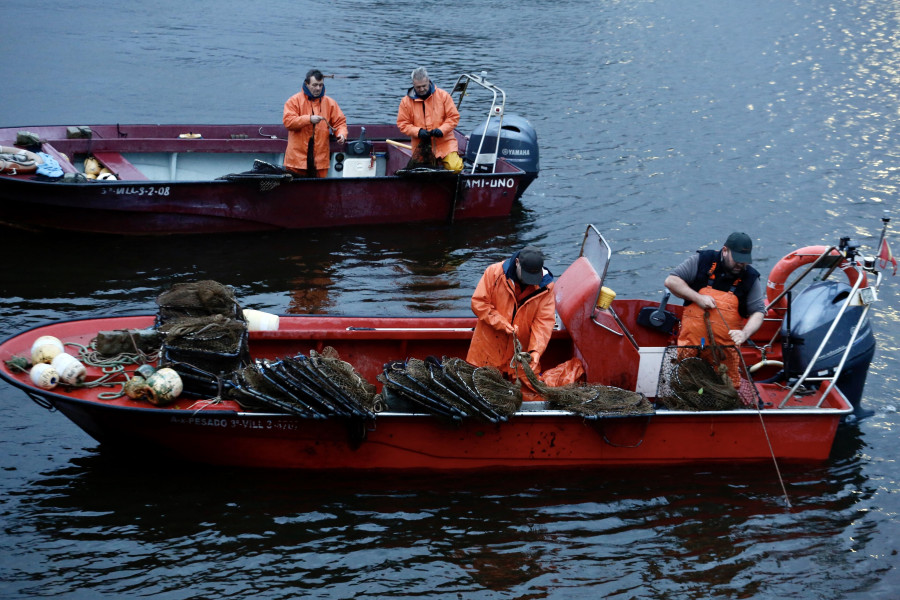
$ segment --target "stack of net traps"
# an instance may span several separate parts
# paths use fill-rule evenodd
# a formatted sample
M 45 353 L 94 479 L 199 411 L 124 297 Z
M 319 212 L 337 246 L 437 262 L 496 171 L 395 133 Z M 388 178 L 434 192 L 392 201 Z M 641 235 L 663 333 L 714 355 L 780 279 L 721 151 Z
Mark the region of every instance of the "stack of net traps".
M 757 399 L 754 385 L 735 346 L 670 346 L 664 351 L 659 375 L 656 400 L 659 405 L 671 410 L 698 411 L 723 411 L 740 409 L 755 406 Z

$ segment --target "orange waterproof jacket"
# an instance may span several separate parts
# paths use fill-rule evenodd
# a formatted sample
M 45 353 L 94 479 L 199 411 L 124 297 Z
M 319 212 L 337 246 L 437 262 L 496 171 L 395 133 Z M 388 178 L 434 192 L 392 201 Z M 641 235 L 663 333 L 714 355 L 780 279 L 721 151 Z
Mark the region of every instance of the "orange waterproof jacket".
M 490 265 L 479 282 L 471 301 L 472 310 L 478 318 L 466 361 L 477 366 L 493 366 L 505 373 L 514 374 L 515 370 L 508 366 L 515 352 L 512 334 L 506 333 L 506 323 L 518 326 L 518 337 L 523 351 L 533 351 L 530 367 L 538 374 L 541 370 L 539 361 L 547 346 L 555 323 L 555 302 L 553 276 L 546 269 L 540 286 L 529 286 L 531 293 L 519 303 L 516 298 L 514 276 L 516 254 L 510 259 Z
M 328 169 L 330 160 L 329 124 L 336 136 L 342 134 L 346 137 L 348 133 L 345 116 L 336 101 L 324 94 L 311 100 L 304 90 L 289 98 L 284 106 L 283 123 L 288 132 L 288 142 L 284 159 L 284 167 L 304 172 L 307 168 L 307 154 L 310 137 L 315 133 L 314 143 L 315 165 L 317 169 Z M 325 121 L 321 121 L 314 126 L 309 119 L 314 114 L 324 117 Z
M 401 101 L 398 113 L 397 124 L 400 130 L 411 139 L 412 152 L 414 156 L 420 141 L 418 134 L 420 129 L 431 131 L 436 128 L 442 131 L 443 137 L 431 137 L 433 155 L 437 158 L 444 158 L 452 152 L 458 152 L 458 146 L 454 131 L 460 120 L 460 115 L 450 94 L 432 84 L 432 93 L 424 100 L 416 95 L 414 88 L 410 88 L 407 94 Z

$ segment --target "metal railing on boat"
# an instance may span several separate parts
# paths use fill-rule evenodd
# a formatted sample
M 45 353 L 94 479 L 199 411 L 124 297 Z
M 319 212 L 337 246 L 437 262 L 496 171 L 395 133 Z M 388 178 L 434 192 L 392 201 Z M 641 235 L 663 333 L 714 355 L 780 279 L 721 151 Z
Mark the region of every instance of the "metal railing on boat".
M 456 104 L 458 110 L 461 106 L 463 100 L 467 94 L 467 90 L 470 83 L 474 83 L 484 88 L 493 94 L 492 103 L 483 127 L 482 133 L 471 169 L 470 173 L 474 174 L 478 167 L 482 165 L 490 168 L 491 173 L 496 172 L 496 163 L 498 158 L 506 96 L 504 91 L 486 79 L 487 72 L 483 71 L 480 75 L 468 74 L 463 74 L 459 76 L 452 90 L 451 95 L 460 94 Z M 494 117 L 499 119 L 493 152 L 483 152 L 491 121 Z

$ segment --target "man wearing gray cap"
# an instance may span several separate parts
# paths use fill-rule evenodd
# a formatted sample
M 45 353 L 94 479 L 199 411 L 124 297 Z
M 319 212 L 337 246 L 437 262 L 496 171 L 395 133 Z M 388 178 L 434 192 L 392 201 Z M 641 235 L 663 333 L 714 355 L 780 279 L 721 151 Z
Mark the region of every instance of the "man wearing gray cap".
M 700 346 L 703 339 L 706 344 L 733 345 L 739 346 L 748 340 L 762 325 L 765 314 L 765 296 L 759 273 L 751 265 L 752 240 L 747 234 L 740 232 L 730 234 L 720 250 L 700 250 L 675 268 L 665 280 L 665 286 L 676 296 L 684 300 L 685 307 L 677 345 Z M 739 356 L 731 352 L 727 364 L 732 381 L 737 388 L 740 381 Z M 708 340 L 710 328 L 715 340 Z
M 536 373 L 540 373 L 540 359 L 548 344 L 555 322 L 555 297 L 553 293 L 553 276 L 544 266 L 544 256 L 541 250 L 533 246 L 527 246 L 506 260 L 488 266 L 478 284 L 471 301 L 472 310 L 478 319 L 466 359 L 471 364 L 478 366 L 492 366 L 511 376 L 515 376 L 515 371 L 509 364 L 515 352 L 514 337 L 518 338 L 523 350 L 531 354 L 530 366 Z

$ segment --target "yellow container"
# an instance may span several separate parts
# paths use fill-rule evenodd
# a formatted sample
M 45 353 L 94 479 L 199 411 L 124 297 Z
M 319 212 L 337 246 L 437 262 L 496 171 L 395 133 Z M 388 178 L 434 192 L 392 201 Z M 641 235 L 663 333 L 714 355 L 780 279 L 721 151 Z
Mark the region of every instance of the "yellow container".
M 616 296 L 616 293 L 610 288 L 603 286 L 601 288 L 599 297 L 597 301 L 597 307 L 603 310 L 608 309 Z

